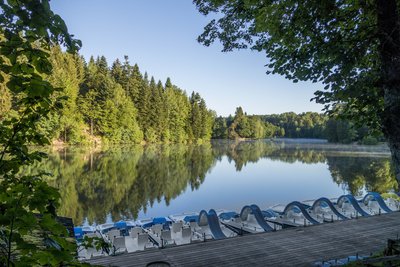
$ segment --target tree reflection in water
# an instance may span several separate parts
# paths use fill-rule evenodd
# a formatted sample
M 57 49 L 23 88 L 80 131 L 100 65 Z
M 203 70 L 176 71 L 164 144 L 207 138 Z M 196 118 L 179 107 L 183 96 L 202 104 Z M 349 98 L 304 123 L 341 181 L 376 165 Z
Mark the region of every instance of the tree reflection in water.
M 332 157 L 327 157 L 327 161 L 333 180 L 338 184 L 344 184 L 350 193 L 357 195 L 362 194 L 363 189 L 376 192 L 384 193 L 397 188 L 397 182 L 392 171 L 390 158 L 380 158 L 358 157 L 340 157 L 334 156 Z
M 186 190 L 197 190 L 203 182 L 207 174 L 223 157 L 227 157 L 229 162 L 233 162 L 237 171 L 241 171 L 249 163 L 256 163 L 261 159 L 265 159 L 289 163 L 300 162 L 305 164 L 326 163 L 332 176 L 334 182 L 344 187 L 353 194 L 361 193 L 364 189 L 380 192 L 386 192 L 397 187 L 396 182 L 392 173 L 389 154 L 377 157 L 375 154 L 354 152 L 354 147 L 319 145 L 305 145 L 277 143 L 265 141 L 234 142 L 223 141 L 210 144 L 196 145 L 157 145 L 145 146 L 115 147 L 101 151 L 79 148 L 71 148 L 51 152 L 47 161 L 40 163 L 36 167 L 53 173 L 53 178 L 48 182 L 59 188 L 63 200 L 59 213 L 73 218 L 76 224 L 82 224 L 86 218 L 89 223 L 103 223 L 109 214 L 115 220 L 127 218 L 137 218 L 140 211 L 144 211 L 158 202 L 163 202 L 167 205 Z
M 189 185 L 192 190 L 197 189 L 205 179 L 206 174 L 215 164 L 216 160 L 212 153 L 211 144 L 186 146 L 182 145 L 154 145 L 143 148 L 142 146 L 113 148 L 105 151 L 91 151 L 79 150 L 55 152 L 51 154 L 47 162 L 39 167 L 53 173 L 55 179 L 49 182 L 59 188 L 62 196 L 61 208 L 58 213 L 74 218 L 75 224 L 81 224 L 86 217 L 89 223 L 103 223 L 109 213 L 115 221 L 124 218 L 137 218 L 138 213 L 141 209 L 145 210 L 156 202 L 165 201 L 167 205 L 173 199 L 180 195 Z

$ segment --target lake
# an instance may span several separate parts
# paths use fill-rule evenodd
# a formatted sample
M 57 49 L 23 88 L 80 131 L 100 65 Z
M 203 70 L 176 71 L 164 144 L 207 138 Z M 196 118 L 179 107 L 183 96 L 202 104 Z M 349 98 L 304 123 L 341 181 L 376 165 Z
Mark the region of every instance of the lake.
M 302 200 L 315 199 L 323 196 L 331 198 L 348 193 L 359 195 L 369 191 L 385 192 L 394 189 L 397 185 L 391 172 L 390 155 L 387 146 L 357 146 L 335 145 L 313 140 L 276 140 L 245 141 L 241 142 L 215 141 L 209 144 L 195 145 L 161 145 L 112 147 L 107 149 L 68 148 L 49 152 L 49 158 L 34 167 L 54 173 L 50 184 L 60 189 L 62 201 L 58 214 L 74 218 L 74 224 L 96 224 L 123 219 L 133 219 L 167 215 L 213 208 L 239 211 L 245 205 L 254 203 L 265 209 L 276 204 L 285 204 L 294 200 Z

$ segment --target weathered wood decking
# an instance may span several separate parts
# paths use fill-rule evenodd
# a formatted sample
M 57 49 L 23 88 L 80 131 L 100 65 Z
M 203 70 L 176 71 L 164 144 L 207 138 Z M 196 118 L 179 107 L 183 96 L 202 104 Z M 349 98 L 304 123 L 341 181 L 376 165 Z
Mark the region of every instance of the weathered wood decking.
M 394 213 L 356 219 L 313 226 L 295 228 L 269 233 L 256 234 L 221 240 L 210 241 L 162 249 L 155 249 L 128 254 L 92 259 L 89 263 L 107 266 L 146 266 L 147 263 L 160 260 L 169 262 L 173 266 L 299 266 L 311 266 L 317 261 L 344 258 L 351 255 L 368 255 L 372 252 L 381 251 L 385 246 L 388 238 L 396 239 L 400 232 L 400 211 Z

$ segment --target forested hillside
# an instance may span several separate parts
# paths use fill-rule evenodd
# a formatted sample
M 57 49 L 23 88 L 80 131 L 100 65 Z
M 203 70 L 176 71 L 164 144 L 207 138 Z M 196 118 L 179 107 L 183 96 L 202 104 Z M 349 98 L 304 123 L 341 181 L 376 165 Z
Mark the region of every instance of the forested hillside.
M 51 52 L 53 71 L 46 79 L 60 89 L 53 94 L 54 102 L 58 104 L 48 116 L 40 121 L 40 130 L 56 143 L 82 144 L 117 143 L 139 143 L 143 141 L 150 143 L 176 143 L 199 142 L 211 139 L 236 139 L 247 138 L 256 139 L 276 137 L 299 138 L 324 138 L 331 142 L 342 143 L 358 142 L 365 144 L 374 144 L 382 140 L 382 136 L 371 136 L 367 127 L 356 127 L 350 122 L 314 112 L 308 112 L 297 114 L 293 112 L 267 115 L 249 115 L 240 107 L 236 108 L 235 115 L 224 118 L 216 117 L 216 113 L 208 109 L 204 99 L 197 93 L 193 92 L 190 96 L 183 90 L 172 84 L 169 78 L 164 83 L 147 74 L 141 72 L 137 64 L 131 65 L 126 55 L 122 63 L 118 58 L 109 66 L 105 57 L 90 58 L 88 64 L 81 56 L 65 53 L 58 47 L 54 47 Z M 0 121 L 8 116 L 17 116 L 17 97 L 6 89 L 4 80 L 0 85 Z
M 308 112 L 297 114 L 293 112 L 287 112 L 287 113 L 267 115 L 260 116 L 263 121 L 275 125 L 284 129 L 285 137 L 292 138 L 322 138 L 334 143 L 351 143 L 356 142 L 358 143 L 372 145 L 384 140 L 382 134 L 375 132 L 372 136 L 371 129 L 366 126 L 358 127 L 350 121 L 343 120 L 336 116 L 332 116 L 330 117 L 326 115 L 314 112 Z
M 51 60 L 53 67 L 53 74 L 46 78 L 56 87 L 61 88 L 53 96 L 60 108 L 54 109 L 47 118 L 41 118 L 40 128 L 43 133 L 49 134 L 53 141 L 73 144 L 92 143 L 139 143 L 143 141 L 155 143 L 160 142 L 199 142 L 210 139 L 215 115 L 213 111 L 208 109 L 204 100 L 199 94 L 194 92 L 189 97 L 185 91 L 172 84 L 169 78 L 164 82 L 157 81 L 146 73 L 142 74 L 137 65 L 131 65 L 126 55 L 123 62 L 116 60 L 109 66 L 105 57 L 101 56 L 94 59 L 92 56 L 87 64 L 81 56 L 64 53 L 58 46 L 51 50 Z M 7 116 L 16 116 L 17 109 L 15 96 L 6 90 L 3 83 L 0 87 L 0 120 Z
M 322 114 L 314 112 L 308 112 L 297 114 L 293 112 L 287 112 L 282 114 L 260 115 L 261 120 L 275 125 L 284 129 L 284 136 L 290 138 L 326 138 L 325 131 L 325 127 L 328 120 L 328 117 Z
M 297 138 L 313 138 L 326 139 L 330 142 L 337 143 L 348 143 L 357 142 L 363 144 L 375 144 L 380 141 L 384 141 L 382 134 L 371 135 L 369 127 L 357 127 L 351 122 L 342 120 L 336 117 L 329 117 L 326 115 L 314 112 L 308 112 L 297 114 L 293 112 L 288 112 L 280 114 L 262 115 L 247 115 L 240 106 L 238 107 L 234 116 L 216 118 L 213 128 L 213 133 L 212 137 L 215 139 L 231 139 L 250 138 L 255 139 L 276 137 Z
M 259 116 L 255 115 L 249 116 L 243 111 L 242 107 L 237 107 L 234 117 L 230 116 L 226 118 L 220 117 L 216 118 L 213 128 L 213 133 L 212 138 L 217 139 L 235 139 L 246 138 L 257 139 L 284 136 L 284 129 L 277 126 L 267 122 L 262 121 Z

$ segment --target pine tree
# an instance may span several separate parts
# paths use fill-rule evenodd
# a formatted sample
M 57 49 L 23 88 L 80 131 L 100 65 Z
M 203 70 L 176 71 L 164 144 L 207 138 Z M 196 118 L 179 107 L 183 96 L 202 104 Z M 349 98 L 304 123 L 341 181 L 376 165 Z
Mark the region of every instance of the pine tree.
M 136 110 L 130 98 L 127 97 L 125 93 L 120 84 L 114 83 L 113 90 L 113 97 L 107 100 L 103 109 L 103 118 L 101 121 L 103 126 L 103 130 L 104 136 L 107 141 L 114 143 L 138 143 L 143 139 L 143 135 L 139 128 L 136 118 Z
M 191 126 L 191 130 L 192 138 L 195 140 L 201 138 L 202 130 L 202 116 L 201 111 L 199 105 L 197 101 L 193 101 L 193 97 L 192 96 L 191 115 L 190 122 Z
M 168 77 L 165 84 L 165 88 L 172 88 L 172 86 L 173 86 L 170 78 Z
M 107 60 L 106 60 L 105 56 L 102 55 L 101 57 L 97 57 L 96 62 L 95 62 L 98 69 L 96 70 L 100 73 L 104 75 L 107 75 L 109 71 L 108 66 Z
M 95 90 L 89 90 L 83 95 L 79 97 L 78 101 L 78 105 L 81 112 L 85 120 L 88 124 L 89 128 L 89 132 L 91 136 L 95 135 L 97 132 L 96 130 L 97 126 L 97 122 L 100 117 L 101 113 L 101 108 L 98 103 L 96 99 L 97 98 L 97 94 Z
M 215 112 L 208 110 L 204 99 L 202 97 L 199 104 L 199 106 L 201 114 L 201 123 L 202 127 L 201 134 L 201 139 L 204 140 L 208 140 L 211 138 L 212 132 L 212 125 L 214 124 L 215 116 L 216 118 Z
M 118 123 L 120 134 L 120 138 L 119 143 L 140 143 L 143 139 L 143 133 L 141 130 L 137 121 L 137 111 L 131 99 L 124 96 L 120 94 L 120 101 L 118 101 L 118 113 L 117 115 L 118 119 Z
M 54 96 L 55 98 L 66 97 L 66 99 L 62 101 L 62 108 L 58 109 L 56 114 L 50 114 L 50 118 L 53 118 L 53 126 L 49 126 L 50 123 L 42 122 L 42 127 L 49 133 L 54 133 L 54 137 L 58 137 L 65 142 L 77 143 L 82 141 L 83 125 L 83 120 L 81 113 L 77 112 L 77 100 L 79 92 L 79 87 L 83 80 L 84 67 L 84 63 L 78 55 L 74 55 L 62 52 L 60 47 L 54 47 L 51 51 L 51 60 L 53 68 L 52 75 L 47 79 L 56 87 L 62 88 L 62 91 L 55 92 Z
M 120 61 L 118 60 L 120 59 L 116 59 L 113 63 L 111 69 L 111 75 L 117 83 L 119 83 L 122 87 L 126 86 L 126 83 L 127 77 L 125 74 L 124 70 Z
M 190 98 L 191 108 L 191 115 L 189 121 L 191 125 L 189 134 L 192 134 L 188 137 L 196 141 L 209 140 L 211 137 L 211 131 L 214 119 L 213 113 L 207 109 L 205 102 L 198 93 L 193 92 Z
M 129 76 L 128 77 L 128 83 L 125 89 L 127 92 L 127 94 L 131 99 L 136 106 L 138 105 L 139 101 L 139 93 L 141 89 L 143 83 L 144 83 L 142 75 L 137 64 L 136 64 L 132 67 L 132 71 L 131 71 Z M 128 67 L 125 63 L 124 68 L 125 69 L 129 68 Z
M 190 111 L 190 103 L 188 98 L 186 94 L 181 90 L 175 86 L 173 86 L 171 82 L 170 84 L 166 83 L 165 93 L 166 97 L 166 101 L 168 104 L 168 127 L 170 134 L 170 141 L 175 142 L 181 143 L 189 139 L 189 128 L 191 132 L 191 126 L 188 121 L 189 121 Z
M 104 134 L 105 127 L 103 115 L 104 115 L 104 108 L 106 105 L 107 100 L 111 99 L 113 95 L 113 81 L 109 74 L 106 60 L 104 56 L 102 56 L 95 61 L 91 58 L 86 69 L 85 79 L 81 86 L 81 91 L 82 93 L 79 99 L 79 104 L 83 115 L 85 119 L 89 124 L 91 135 L 100 135 Z
M 156 106 L 158 107 L 158 119 L 157 126 L 160 136 L 160 140 L 164 142 L 168 142 L 170 138 L 170 134 L 168 128 L 168 111 L 169 109 L 168 104 L 166 100 L 165 90 L 163 86 L 161 81 L 158 81 L 157 86 L 157 97 L 156 102 L 157 102 Z
M 148 136 L 150 136 L 154 133 L 148 134 L 148 132 L 150 129 L 150 122 L 149 118 L 151 114 L 150 115 L 151 99 L 151 92 L 149 86 L 148 76 L 146 72 L 142 83 L 140 87 L 138 102 L 138 115 L 139 113 L 138 120 L 139 124 L 144 134 L 144 138 L 148 141 Z

